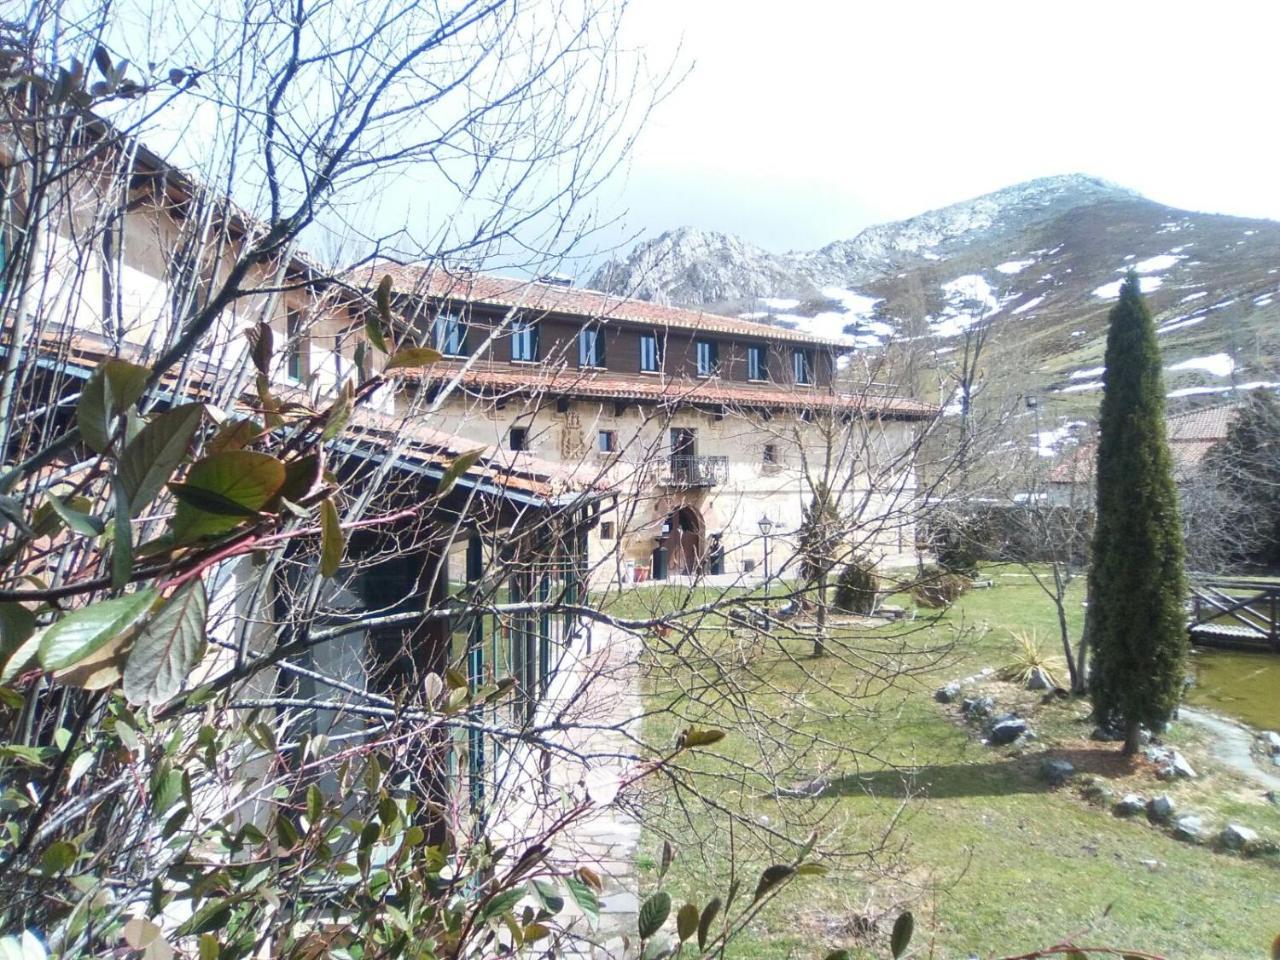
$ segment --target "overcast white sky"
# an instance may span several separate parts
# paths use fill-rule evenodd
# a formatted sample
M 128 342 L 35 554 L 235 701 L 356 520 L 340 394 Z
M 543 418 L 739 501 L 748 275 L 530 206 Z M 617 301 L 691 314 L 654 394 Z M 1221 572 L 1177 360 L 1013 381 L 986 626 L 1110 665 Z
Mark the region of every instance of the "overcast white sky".
M 1243 2 L 966 2 L 789 0 L 634 0 L 629 38 L 656 59 L 679 54 L 692 74 L 657 112 L 626 174 L 603 204 L 626 212 L 628 227 L 649 233 L 684 224 L 737 233 L 771 250 L 809 248 L 852 235 L 868 224 L 910 215 L 1037 176 L 1075 171 L 1106 177 L 1173 206 L 1280 219 L 1280 125 L 1276 118 L 1280 83 L 1280 4 L 1270 0 Z

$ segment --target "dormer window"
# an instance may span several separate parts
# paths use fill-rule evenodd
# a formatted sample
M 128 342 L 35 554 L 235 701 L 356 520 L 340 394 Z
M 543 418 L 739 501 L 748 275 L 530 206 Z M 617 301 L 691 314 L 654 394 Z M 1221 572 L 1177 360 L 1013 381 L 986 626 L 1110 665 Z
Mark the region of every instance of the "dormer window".
M 718 358 L 717 344 L 713 341 L 705 340 L 695 340 L 697 375 L 705 377 L 712 376 L 717 372 Z
M 604 339 L 603 332 L 595 327 L 582 327 L 579 336 L 579 365 L 584 368 L 605 366 Z
M 538 360 L 538 331 L 536 325 L 528 321 L 518 320 L 512 325 L 511 342 L 511 359 L 515 362 L 533 362 Z
M 660 343 L 656 332 L 645 332 L 640 334 L 640 371 L 645 372 L 659 372 L 661 368 L 661 356 Z
M 446 356 L 456 357 L 465 355 L 465 328 L 461 318 L 458 314 L 439 312 L 434 319 L 432 327 L 432 346 Z
M 805 385 L 813 384 L 812 356 L 808 350 L 796 349 L 792 352 L 794 383 Z
M 768 379 L 765 349 L 764 345 L 752 344 L 747 347 L 747 379 L 751 381 L 764 381 Z

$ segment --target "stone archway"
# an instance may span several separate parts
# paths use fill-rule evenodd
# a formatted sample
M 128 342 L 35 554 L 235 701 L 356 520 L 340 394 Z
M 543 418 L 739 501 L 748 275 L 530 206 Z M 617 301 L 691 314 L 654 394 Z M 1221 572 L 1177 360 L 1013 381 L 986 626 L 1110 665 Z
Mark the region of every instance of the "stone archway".
M 670 571 L 674 574 L 693 575 L 700 572 L 704 552 L 705 525 L 701 514 L 694 508 L 686 504 L 677 507 L 670 513 L 668 522 L 670 531 L 668 541 Z

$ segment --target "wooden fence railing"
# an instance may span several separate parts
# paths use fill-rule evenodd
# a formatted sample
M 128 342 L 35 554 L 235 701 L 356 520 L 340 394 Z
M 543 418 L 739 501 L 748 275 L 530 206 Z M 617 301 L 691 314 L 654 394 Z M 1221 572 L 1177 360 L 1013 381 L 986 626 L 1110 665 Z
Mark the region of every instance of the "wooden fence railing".
M 1254 649 L 1267 648 L 1280 654 L 1280 581 L 1216 579 L 1203 579 L 1192 584 L 1191 591 L 1191 619 L 1188 627 L 1193 643 Z

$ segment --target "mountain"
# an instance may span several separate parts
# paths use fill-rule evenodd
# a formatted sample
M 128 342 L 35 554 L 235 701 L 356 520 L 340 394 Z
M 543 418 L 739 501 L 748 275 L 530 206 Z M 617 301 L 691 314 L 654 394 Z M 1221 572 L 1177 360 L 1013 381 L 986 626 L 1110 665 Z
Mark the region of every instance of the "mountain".
M 817 250 L 774 254 L 727 234 L 680 228 L 637 245 L 625 259 L 601 266 L 589 285 L 616 293 L 758 319 L 830 336 L 846 336 L 868 352 L 909 347 L 934 372 L 945 369 L 965 330 L 982 321 L 992 324 L 986 367 L 988 378 L 1012 391 L 1042 393 L 1060 420 L 1090 416 L 1097 404 L 1108 311 L 1126 270 L 1136 270 L 1158 323 L 1166 364 L 1167 389 L 1174 405 L 1224 398 L 1232 389 L 1253 384 L 1280 385 L 1280 222 L 1173 209 L 1096 177 L 1069 175 L 1033 180 L 904 220 L 867 228 L 851 239 L 833 242 Z M 937 390 L 939 376 L 914 376 L 917 390 Z

